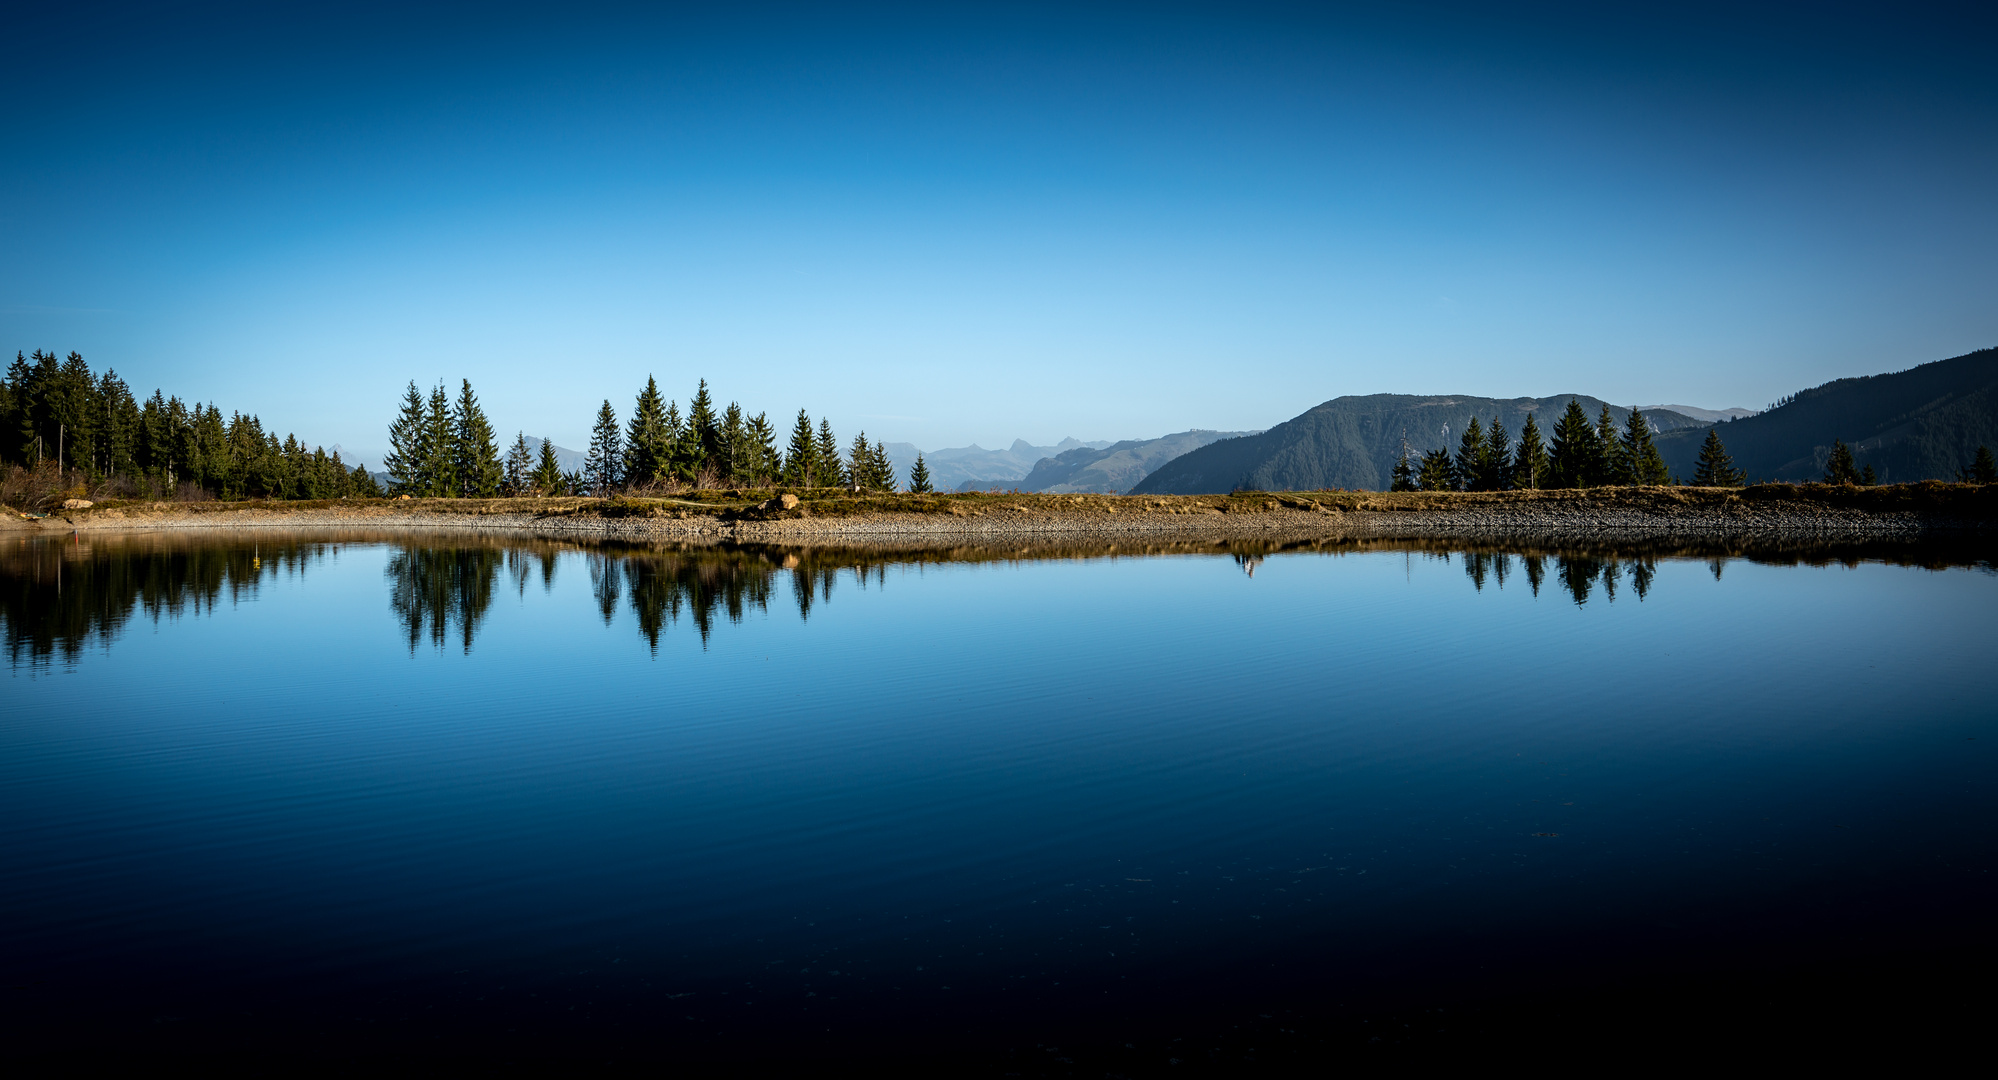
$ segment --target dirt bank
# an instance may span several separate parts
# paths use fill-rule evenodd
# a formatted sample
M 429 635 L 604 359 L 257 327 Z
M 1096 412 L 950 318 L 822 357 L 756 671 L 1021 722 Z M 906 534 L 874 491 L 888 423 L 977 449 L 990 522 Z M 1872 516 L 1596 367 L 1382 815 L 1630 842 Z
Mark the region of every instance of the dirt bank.
M 1638 488 L 1476 494 L 1332 492 L 1244 493 L 1222 496 L 1001 495 L 858 495 L 836 491 L 799 491 L 796 508 L 780 508 L 772 491 L 701 492 L 668 499 L 367 500 L 327 502 L 107 503 L 31 519 L 8 513 L 0 528 L 18 531 L 157 530 L 280 528 L 454 529 L 578 538 L 814 544 L 887 541 L 950 544 L 992 539 L 1217 540 L 1353 537 L 1392 538 L 1635 540 L 1782 537 L 1824 539 L 1918 539 L 1926 535 L 1998 535 L 1998 487 L 1931 483 L 1874 488 L 1768 485 L 1742 489 Z

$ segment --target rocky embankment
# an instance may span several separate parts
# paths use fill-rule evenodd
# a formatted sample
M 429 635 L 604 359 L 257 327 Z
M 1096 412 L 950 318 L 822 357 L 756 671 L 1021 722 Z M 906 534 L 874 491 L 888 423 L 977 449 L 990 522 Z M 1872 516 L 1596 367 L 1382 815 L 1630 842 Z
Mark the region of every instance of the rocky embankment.
M 1918 539 L 1931 534 L 1961 537 L 1998 531 L 1998 486 L 1927 484 L 1874 488 L 1772 485 L 1741 489 L 1646 488 L 1476 494 L 1335 492 L 1241 493 L 1224 496 L 995 495 L 858 495 L 835 491 L 726 491 L 656 499 L 369 500 L 301 503 L 100 503 L 32 518 L 10 513 L 0 527 L 21 531 L 162 530 L 284 528 L 446 529 L 575 538 L 808 544 L 885 541 L 948 544 L 1001 538 L 1118 540 L 1369 538 L 1644 540 L 1779 537 L 1803 539 Z

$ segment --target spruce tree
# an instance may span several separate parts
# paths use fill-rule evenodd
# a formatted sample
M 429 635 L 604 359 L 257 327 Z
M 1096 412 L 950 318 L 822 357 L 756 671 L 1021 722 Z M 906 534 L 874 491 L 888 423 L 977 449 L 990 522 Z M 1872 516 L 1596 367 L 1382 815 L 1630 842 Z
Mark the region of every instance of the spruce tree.
M 691 399 L 687 419 L 687 438 L 696 472 L 701 464 L 709 464 L 725 469 L 724 463 L 715 460 L 720 452 L 720 426 L 705 380 L 701 378 L 695 396 Z
M 774 483 L 781 466 L 781 458 L 776 446 L 776 433 L 766 413 L 760 412 L 748 420 L 746 427 L 750 463 L 747 481 L 751 486 L 761 488 Z
M 1742 485 L 1743 476 L 1734 466 L 1718 434 L 1717 426 L 1710 430 L 1700 449 L 1692 482 L 1695 486 L 1708 487 L 1737 487 Z
M 1829 484 L 1857 484 L 1859 480 L 1856 464 L 1850 449 L 1840 440 L 1835 440 L 1833 449 L 1828 460 L 1823 480 Z
M 874 444 L 872 455 L 874 469 L 873 484 L 879 491 L 896 492 L 898 485 L 892 462 L 882 441 L 877 440 Z
M 641 486 L 660 479 L 670 470 L 671 444 L 667 428 L 665 404 L 653 377 L 648 375 L 647 383 L 637 396 L 625 439 L 624 475 L 628 483 Z
M 1627 485 L 1633 482 L 1633 468 L 1624 451 L 1624 445 L 1617 432 L 1617 426 L 1609 406 L 1605 403 L 1600 411 L 1596 429 L 1599 458 L 1595 483 L 1603 485 Z
M 908 489 L 911 493 L 920 494 L 934 493 L 933 482 L 922 453 L 919 452 L 916 460 L 910 471 Z
M 1878 478 L 1874 466 L 1869 462 L 1862 468 L 1859 480 L 1859 485 L 1869 487 L 1878 485 Z
M 1637 408 L 1633 406 L 1627 419 L 1626 430 L 1621 442 L 1622 455 L 1630 470 L 1630 482 L 1643 485 L 1662 485 L 1669 482 L 1669 473 L 1655 445 L 1649 423 Z
M 1457 477 L 1449 452 L 1444 449 L 1436 449 L 1424 455 L 1417 479 L 1421 489 L 1426 492 L 1453 491 L 1457 489 Z
M 1396 462 L 1391 473 L 1390 491 L 1413 491 L 1418 490 L 1415 468 L 1408 454 L 1404 453 Z
M 1480 480 L 1481 490 L 1500 491 L 1509 488 L 1512 469 L 1511 442 L 1498 416 L 1494 417 L 1487 429 L 1487 442 L 1484 466 L 1485 471 Z
M 856 437 L 850 448 L 847 461 L 848 480 L 853 487 L 865 490 L 871 488 L 876 472 L 874 465 L 872 448 L 862 430 Z
M 738 403 L 732 401 L 722 414 L 718 435 L 719 456 L 717 464 L 726 485 L 733 487 L 746 485 L 753 466 L 753 455 L 749 433 L 743 412 Z
M 1483 490 L 1480 485 L 1483 478 L 1487 475 L 1486 458 L 1487 450 L 1485 434 L 1482 425 L 1474 414 L 1461 433 L 1460 444 L 1455 461 L 1455 471 L 1462 489 L 1469 491 Z
M 493 431 L 467 379 L 463 383 L 454 416 L 455 421 L 453 470 L 457 484 L 454 494 L 474 498 L 492 498 L 498 494 L 504 475 Z
M 1998 461 L 1994 461 L 1993 453 L 1986 445 L 1980 445 L 1976 451 L 1970 471 L 1970 480 L 1980 484 L 1998 483 Z
M 517 439 L 510 449 L 505 460 L 505 476 L 504 491 L 510 497 L 518 497 L 526 493 L 531 485 L 534 462 L 533 453 L 523 432 L 517 432 Z
M 1577 399 L 1571 399 L 1552 433 L 1547 474 L 1542 486 L 1550 488 L 1576 488 L 1588 486 L 1594 479 L 1601 456 L 1595 428 L 1590 424 Z
M 413 380 L 408 385 L 400 412 L 389 428 L 390 450 L 383 460 L 384 471 L 389 475 L 392 494 L 421 495 L 425 493 L 423 467 L 426 459 L 425 444 L 426 429 L 424 400 Z
M 801 409 L 795 421 L 783 463 L 781 479 L 785 485 L 799 487 L 814 487 L 818 470 L 816 466 L 816 444 L 811 421 L 807 412 Z
M 584 467 L 584 481 L 592 492 L 600 496 L 608 495 L 618 487 L 622 462 L 621 432 L 612 406 L 606 398 L 601 405 L 592 433 L 591 443 Z
M 531 481 L 533 486 L 541 495 L 548 496 L 558 494 L 563 484 L 563 474 L 551 440 L 543 439 L 540 446 L 537 465 L 532 475 Z
M 431 393 L 425 418 L 424 461 L 424 494 L 429 497 L 449 497 L 457 494 L 457 478 L 455 474 L 456 448 L 456 426 L 449 396 L 441 379 Z
M 814 482 L 816 486 L 831 487 L 847 487 L 848 478 L 845 466 L 841 458 L 837 441 L 828 419 L 822 417 L 814 444 Z

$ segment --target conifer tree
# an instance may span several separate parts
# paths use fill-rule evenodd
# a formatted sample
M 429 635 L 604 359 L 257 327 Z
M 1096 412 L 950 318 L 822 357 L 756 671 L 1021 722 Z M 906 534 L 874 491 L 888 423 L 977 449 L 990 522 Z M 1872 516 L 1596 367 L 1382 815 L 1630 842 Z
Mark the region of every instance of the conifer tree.
M 890 492 L 896 491 L 898 486 L 892 462 L 882 442 L 878 440 L 873 444 L 872 461 L 874 469 L 872 486 L 879 490 Z
M 1456 471 L 1447 450 L 1437 448 L 1424 456 L 1417 479 L 1424 492 L 1453 491 L 1457 489 Z
M 1455 462 L 1455 472 L 1462 489 L 1469 491 L 1481 490 L 1480 481 L 1487 474 L 1486 461 L 1487 448 L 1484 430 L 1477 417 L 1473 415 L 1461 433 L 1459 450 Z
M 1734 466 L 1719 436 L 1717 427 L 1711 427 L 1699 453 L 1692 482 L 1695 486 L 1708 487 L 1737 487 L 1742 485 L 1743 476 Z
M 453 494 L 473 498 L 492 498 L 498 494 L 504 475 L 493 431 L 467 379 L 463 383 L 454 414 L 455 421 L 453 470 L 457 486 Z
M 1418 491 L 1416 470 L 1408 454 L 1404 453 L 1396 462 L 1391 473 L 1391 491 Z
M 1830 484 L 1858 484 L 1859 478 L 1855 461 L 1850 449 L 1840 440 L 1835 440 L 1834 447 L 1828 460 L 1823 482 Z
M 1598 417 L 1596 429 L 1599 458 L 1595 483 L 1605 485 L 1627 485 L 1634 482 L 1633 464 L 1626 456 L 1623 442 L 1617 433 L 1617 426 L 1609 406 L 1605 402 Z
M 534 466 L 533 453 L 523 432 L 517 432 L 517 439 L 510 449 L 505 460 L 505 476 L 504 491 L 510 497 L 518 497 L 526 493 L 532 484 L 532 474 Z
M 848 479 L 852 486 L 863 490 L 871 487 L 876 471 L 873 463 L 872 448 L 862 430 L 856 437 L 850 448 L 847 460 Z
M 695 396 L 691 399 L 687 419 L 687 435 L 695 472 L 702 463 L 720 465 L 716 460 L 720 452 L 720 426 L 705 380 L 701 378 Z
M 627 482 L 636 485 L 644 485 L 662 478 L 671 469 L 672 443 L 667 427 L 665 404 L 653 377 L 649 375 L 646 385 L 638 394 L 625 438 L 625 457 L 623 473 Z
M 590 448 L 585 462 L 583 479 L 590 491 L 600 496 L 608 495 L 618 487 L 622 462 L 621 432 L 612 406 L 606 398 L 601 405 L 592 433 Z
M 933 482 L 925 460 L 923 454 L 919 452 L 916 460 L 910 471 L 908 489 L 911 493 L 920 494 L 934 493 Z
M 1982 484 L 1998 483 L 1998 461 L 1994 461 L 1993 453 L 1986 445 L 1980 445 L 1977 450 L 1969 474 L 1970 481 Z
M 814 446 L 814 482 L 816 486 L 831 487 L 847 487 L 848 479 L 846 468 L 841 458 L 837 441 L 828 419 L 821 418 Z
M 1595 428 L 1589 422 L 1578 401 L 1572 397 L 1553 431 L 1547 474 L 1542 486 L 1550 488 L 1575 488 L 1588 486 L 1593 480 L 1601 457 Z
M 737 402 L 731 402 L 723 413 L 719 424 L 717 465 L 725 483 L 731 486 L 743 486 L 753 467 L 749 434 L 742 409 Z
M 425 491 L 423 468 L 426 459 L 425 440 L 426 433 L 424 400 L 413 380 L 408 385 L 400 412 L 389 428 L 390 452 L 384 457 L 383 465 L 390 478 L 391 494 L 423 495 Z
M 1670 481 L 1669 471 L 1655 445 L 1649 423 L 1637 408 L 1633 406 L 1627 419 L 1625 433 L 1620 442 L 1622 456 L 1630 471 L 1629 482 L 1644 485 L 1663 485 Z
M 383 494 L 375 479 L 363 465 L 356 464 L 350 475 L 350 493 L 356 497 L 379 498 Z
M 782 480 L 786 485 L 800 487 L 815 487 L 818 471 L 816 464 L 816 445 L 811 421 L 807 412 L 801 408 L 794 424 L 782 469 Z
M 775 480 L 781 466 L 781 458 L 776 446 L 776 433 L 766 413 L 760 412 L 750 419 L 747 426 L 752 462 L 748 481 L 753 486 L 762 487 Z
M 456 460 L 456 429 L 450 400 L 441 379 L 431 393 L 424 423 L 424 494 L 429 497 L 449 497 L 457 493 Z
M 1509 487 L 1512 470 L 1511 441 L 1498 416 L 1494 417 L 1487 429 L 1486 453 L 1484 465 L 1485 470 L 1480 480 L 1480 490 L 1501 491 Z
M 1868 487 L 1877 485 L 1878 479 L 1874 466 L 1869 462 L 1862 468 L 1858 483 Z
M 532 475 L 532 485 L 542 495 L 551 496 L 559 493 L 564 481 L 563 474 L 551 440 L 543 439 L 540 447 L 537 465 Z

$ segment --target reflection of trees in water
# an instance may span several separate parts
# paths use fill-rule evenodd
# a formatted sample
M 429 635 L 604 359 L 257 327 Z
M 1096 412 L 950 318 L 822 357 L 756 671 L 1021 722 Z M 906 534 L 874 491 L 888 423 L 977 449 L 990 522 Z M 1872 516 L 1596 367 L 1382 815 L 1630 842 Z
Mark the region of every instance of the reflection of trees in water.
M 433 547 L 410 544 L 391 553 L 384 574 L 390 584 L 390 606 L 401 622 L 412 654 L 426 635 L 434 646 L 442 648 L 454 627 L 464 652 L 469 653 L 478 629 L 490 608 L 506 553 L 498 547 Z
M 1772 565 L 1857 566 L 1866 560 L 1939 569 L 1961 565 L 1998 573 L 1990 542 L 1981 538 L 1836 544 L 1725 540 L 1643 545 L 1577 542 L 1541 546 L 1525 542 L 1467 545 L 1461 541 L 1334 538 L 1297 542 L 1034 543 L 950 548 L 588 545 L 527 538 L 419 539 L 396 532 L 344 532 L 337 540 L 263 532 L 246 540 L 234 534 L 154 534 L 98 538 L 31 538 L 0 545 L 0 627 L 12 665 L 46 663 L 58 655 L 71 662 L 91 643 L 106 647 L 138 614 L 157 621 L 211 612 L 220 601 L 252 598 L 266 576 L 303 573 L 307 565 L 352 543 L 388 546 L 390 604 L 410 645 L 454 641 L 468 652 L 490 609 L 503 575 L 521 597 L 536 579 L 551 593 L 561 559 L 582 556 L 599 613 L 608 624 L 628 604 L 641 634 L 655 651 L 668 627 L 686 616 L 706 642 L 719 623 L 766 611 L 786 587 L 801 620 L 832 599 L 837 580 L 848 574 L 860 588 L 885 586 L 889 567 L 1137 558 L 1168 554 L 1229 555 L 1241 569 L 1276 572 L 1267 555 L 1397 553 L 1441 560 L 1460 558 L 1474 589 L 1503 588 L 1522 576 L 1535 597 L 1550 581 L 1579 606 L 1599 595 L 1612 603 L 1626 586 L 1642 600 L 1650 591 L 1660 558 L 1705 561 L 1716 576 L 1737 558 Z
M 73 663 L 88 644 L 107 647 L 138 614 L 154 623 L 212 612 L 219 602 L 254 598 L 264 577 L 303 573 L 306 566 L 334 545 L 323 542 L 247 541 L 202 539 L 195 543 L 164 536 L 109 543 L 74 535 L 57 539 L 25 539 L 0 552 L 0 627 L 4 627 L 4 647 L 13 666 L 46 664 L 58 656 Z

